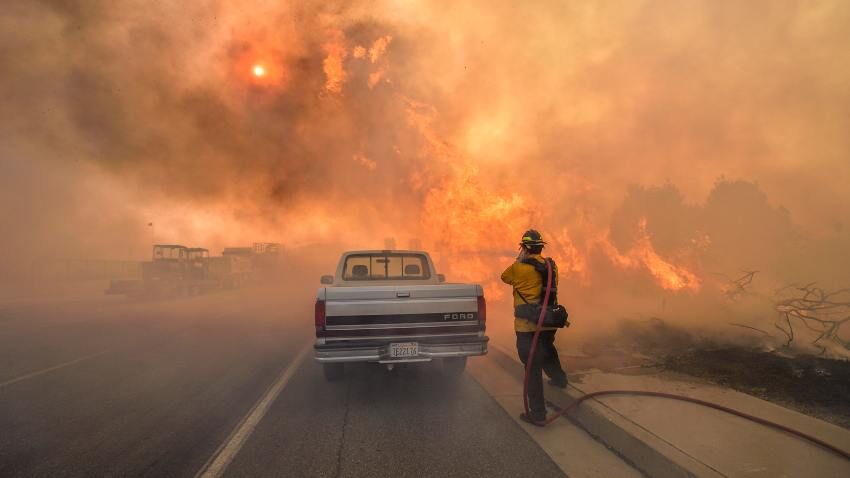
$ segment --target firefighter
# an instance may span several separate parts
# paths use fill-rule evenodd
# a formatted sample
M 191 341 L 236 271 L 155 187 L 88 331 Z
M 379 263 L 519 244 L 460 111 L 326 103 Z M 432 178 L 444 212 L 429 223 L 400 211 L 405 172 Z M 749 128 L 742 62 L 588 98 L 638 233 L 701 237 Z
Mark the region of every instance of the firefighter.
M 554 344 L 556 327 L 543 327 L 539 335 L 538 342 L 528 378 L 528 398 L 531 418 L 523 414 L 519 417 L 524 421 L 534 424 L 545 421 L 547 411 L 545 406 L 543 390 L 543 371 L 549 378 L 549 385 L 561 388 L 567 388 L 567 377 L 561 366 L 558 354 Z M 544 287 L 545 280 L 534 266 L 532 260 L 544 265 L 546 261 L 541 254 L 546 243 L 538 231 L 532 229 L 525 232 L 519 245 L 520 249 L 517 260 L 502 273 L 501 280 L 513 288 L 515 312 L 517 306 L 527 303 L 535 304 L 541 301 L 545 292 Z M 517 339 L 517 349 L 520 360 L 526 366 L 534 335 L 537 326 L 536 322 L 520 317 L 515 313 L 514 325 Z M 557 269 L 552 260 L 553 287 L 557 289 Z

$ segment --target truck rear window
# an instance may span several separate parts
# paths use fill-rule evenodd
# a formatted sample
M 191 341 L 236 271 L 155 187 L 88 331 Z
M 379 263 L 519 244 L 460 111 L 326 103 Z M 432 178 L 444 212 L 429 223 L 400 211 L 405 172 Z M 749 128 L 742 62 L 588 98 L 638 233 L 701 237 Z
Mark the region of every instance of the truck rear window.
M 428 263 L 424 255 L 420 254 L 390 253 L 376 253 L 374 254 L 355 254 L 347 256 L 343 269 L 343 280 L 359 281 L 372 280 L 424 280 L 431 278 L 431 272 L 428 267 Z

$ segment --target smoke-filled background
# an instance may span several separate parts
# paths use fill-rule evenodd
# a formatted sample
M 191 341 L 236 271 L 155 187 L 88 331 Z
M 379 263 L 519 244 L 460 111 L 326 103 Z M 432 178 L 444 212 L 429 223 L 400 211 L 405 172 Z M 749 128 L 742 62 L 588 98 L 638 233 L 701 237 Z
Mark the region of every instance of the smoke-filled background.
M 341 249 L 383 247 L 387 237 L 430 250 L 450 280 L 482 282 L 492 303 L 501 305 L 510 292 L 496 278 L 513 259 L 521 232 L 532 226 L 544 232 L 563 279 L 561 297 L 584 330 L 603 318 L 663 315 L 685 324 L 739 323 L 765 330 L 776 320 L 775 291 L 787 285 L 816 283 L 830 291 L 850 286 L 850 157 L 850 3 L 843 1 L 440 2 L 436 1 L 334 2 L 222 1 L 58 1 L 5 0 L 0 7 L 0 178 L 3 280 L 17 283 L 37 257 L 144 260 L 152 241 L 219 248 L 265 240 L 282 242 L 291 256 L 318 257 L 315 275 L 328 271 Z M 734 279 L 758 270 L 745 300 Z

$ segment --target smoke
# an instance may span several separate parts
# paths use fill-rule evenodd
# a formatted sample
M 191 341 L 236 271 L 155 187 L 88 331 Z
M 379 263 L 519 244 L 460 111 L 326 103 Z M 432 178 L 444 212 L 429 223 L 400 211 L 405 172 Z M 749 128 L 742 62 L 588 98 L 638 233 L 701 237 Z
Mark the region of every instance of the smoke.
M 5 1 L 0 19 L 0 101 L 5 259 L 7 265 L 47 247 L 56 256 L 143 257 L 151 240 L 217 247 L 274 239 L 295 250 L 301 246 L 380 247 L 384 238 L 414 239 L 433 251 L 452 279 L 481 281 L 494 299 L 507 293 L 493 278 L 509 263 L 519 234 L 532 225 L 545 233 L 564 276 L 589 309 L 612 300 L 624 307 L 623 295 L 692 297 L 710 290 L 720 293 L 726 276 L 757 268 L 770 286 L 795 281 L 846 281 L 848 225 L 850 126 L 850 5 L 842 1 L 706 1 L 474 3 L 399 1 L 363 2 L 85 1 Z

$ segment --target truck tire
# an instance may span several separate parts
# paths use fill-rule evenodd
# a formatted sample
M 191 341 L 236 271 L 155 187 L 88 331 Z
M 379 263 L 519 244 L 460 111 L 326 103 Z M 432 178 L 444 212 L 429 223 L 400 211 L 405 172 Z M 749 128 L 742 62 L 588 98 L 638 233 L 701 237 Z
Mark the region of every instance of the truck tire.
M 331 382 L 341 380 L 344 376 L 344 363 L 323 363 L 323 369 L 326 380 Z
M 443 370 L 447 375 L 456 377 L 462 375 L 465 369 L 467 357 L 452 357 L 450 358 L 444 358 L 442 366 Z

